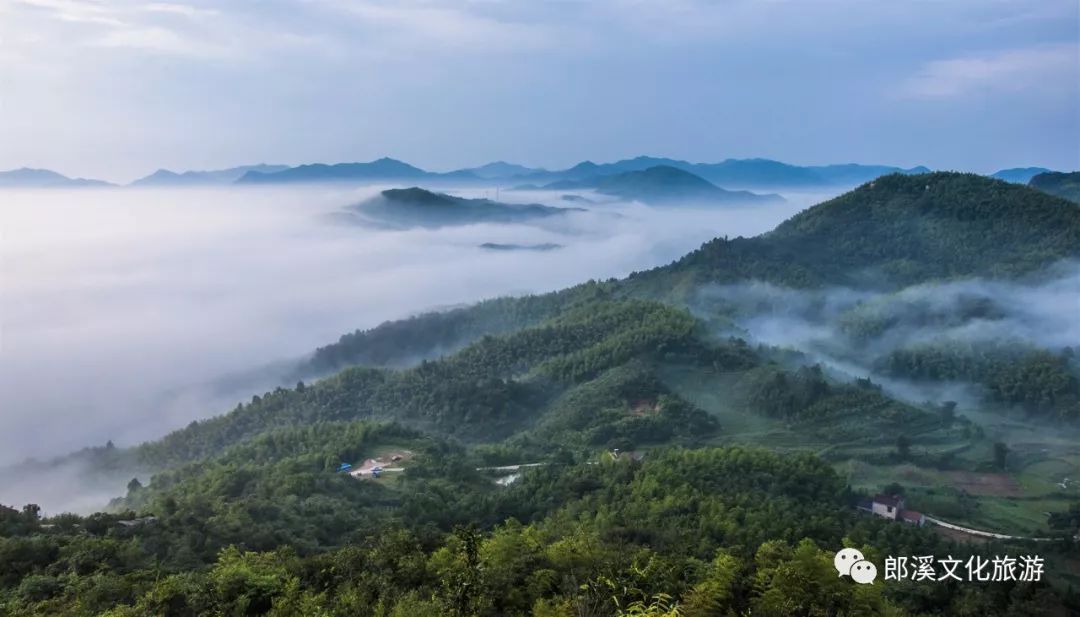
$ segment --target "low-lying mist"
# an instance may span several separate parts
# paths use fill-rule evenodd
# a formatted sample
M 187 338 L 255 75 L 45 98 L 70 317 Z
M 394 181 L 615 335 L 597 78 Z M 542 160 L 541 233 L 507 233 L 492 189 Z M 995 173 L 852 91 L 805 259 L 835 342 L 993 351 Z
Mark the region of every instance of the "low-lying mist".
M 499 200 L 589 209 L 525 224 L 471 224 L 434 229 L 380 230 L 342 223 L 333 215 L 383 188 L 306 187 L 151 190 L 11 191 L 0 196 L 0 467 L 31 457 L 47 460 L 86 446 L 130 445 L 226 410 L 270 384 L 248 379 L 232 390 L 222 390 L 220 378 L 278 364 L 286 366 L 345 332 L 424 311 L 502 295 L 549 291 L 595 278 L 617 277 L 671 261 L 717 235 L 756 235 L 825 196 L 812 194 L 788 195 L 788 203 L 736 208 L 652 208 L 639 204 L 569 202 L 558 193 L 502 193 Z M 83 486 L 63 486 L 55 473 L 46 485 L 0 477 L 0 503 L 38 502 L 51 511 L 93 508 L 76 494 Z M 487 250 L 484 245 L 560 245 L 557 250 Z M 461 196 L 496 198 L 493 190 L 446 190 Z
M 967 380 L 901 378 L 885 370 L 892 353 L 929 348 L 954 348 L 982 355 L 1012 350 L 1019 352 L 1043 350 L 1053 354 L 1071 355 L 1067 348 L 1080 347 L 1080 264 L 1070 261 L 1056 264 L 1040 274 L 1039 279 L 1017 283 L 976 279 L 912 286 L 894 293 L 881 293 L 837 287 L 821 290 L 796 290 L 759 282 L 701 288 L 695 309 L 705 314 L 721 313 L 732 317 L 743 335 L 760 344 L 798 350 L 841 375 L 873 379 L 892 395 L 916 403 L 953 401 L 970 411 L 987 407 L 980 384 Z

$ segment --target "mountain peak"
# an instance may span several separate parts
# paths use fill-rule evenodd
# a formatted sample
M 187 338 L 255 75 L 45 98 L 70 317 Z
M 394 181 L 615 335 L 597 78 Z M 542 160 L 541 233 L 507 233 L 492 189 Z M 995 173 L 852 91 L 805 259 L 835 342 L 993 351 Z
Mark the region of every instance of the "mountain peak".
M 388 189 L 380 192 L 381 196 L 390 201 L 400 203 L 406 203 L 414 205 L 441 206 L 453 205 L 463 200 L 441 193 L 437 193 L 418 187 L 413 187 L 398 189 Z
M 498 179 L 518 177 L 546 173 L 545 169 L 532 168 L 509 162 L 500 160 L 487 163 L 478 167 L 462 169 L 452 173 L 458 174 L 465 173 L 470 174 L 477 178 L 484 179 Z
M 408 167 L 414 169 L 419 169 L 411 165 L 400 160 L 385 156 L 368 163 L 370 165 L 384 165 Z M 363 164 L 361 163 L 353 163 L 356 164 Z
M 728 191 L 685 169 L 666 164 L 611 174 L 593 174 L 579 180 L 560 181 L 549 184 L 543 188 L 561 190 L 591 188 L 601 193 L 618 197 L 625 200 L 634 200 L 654 204 L 735 202 L 740 201 L 783 200 L 777 195 L 760 195 L 744 191 Z
M 1021 184 L 1028 184 L 1034 176 L 1051 171 L 1049 169 L 1041 167 L 1025 167 L 1021 168 L 1012 168 L 999 170 L 990 176 L 1005 181 Z
M 23 167 L 4 172 L 0 172 L 10 176 L 15 176 L 27 178 L 33 177 L 46 178 L 57 178 L 70 179 L 68 177 L 51 170 L 40 168 Z
M 72 178 L 51 170 L 36 168 L 23 167 L 7 171 L 0 171 L 0 186 L 28 188 L 55 188 L 96 187 L 109 186 L 109 183 L 103 181 L 83 178 Z

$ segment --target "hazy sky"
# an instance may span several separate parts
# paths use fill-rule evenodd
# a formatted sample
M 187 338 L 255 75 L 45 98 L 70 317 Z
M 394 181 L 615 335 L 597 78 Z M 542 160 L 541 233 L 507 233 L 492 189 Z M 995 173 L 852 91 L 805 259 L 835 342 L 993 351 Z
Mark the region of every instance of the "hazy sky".
M 533 165 L 564 166 L 585 158 L 608 160 L 645 153 L 706 161 L 758 155 L 798 163 L 873 162 L 988 171 L 1010 166 L 1080 167 L 1080 8 L 1075 0 L 822 1 L 668 0 L 385 2 L 366 0 L 202 0 L 184 3 L 119 0 L 0 0 L 0 169 L 31 165 L 124 182 L 160 167 L 198 169 L 248 163 L 368 160 L 389 154 L 429 168 L 444 169 L 502 159 Z

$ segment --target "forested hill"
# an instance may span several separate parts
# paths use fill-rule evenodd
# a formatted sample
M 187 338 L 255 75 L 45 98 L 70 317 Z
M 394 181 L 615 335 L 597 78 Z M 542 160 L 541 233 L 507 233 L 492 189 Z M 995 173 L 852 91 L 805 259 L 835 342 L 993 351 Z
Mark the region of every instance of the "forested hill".
M 350 211 L 360 220 L 383 226 L 398 227 L 437 227 L 485 222 L 512 223 L 565 214 L 578 209 L 572 208 L 558 208 L 536 204 L 519 204 L 505 203 L 484 199 L 469 199 L 430 191 L 417 187 L 401 189 L 388 189 L 369 199 L 351 207 Z
M 1080 203 L 1080 172 L 1051 172 L 1047 171 L 1036 175 L 1030 179 L 1029 185 L 1041 191 Z
M 714 239 L 675 263 L 630 277 L 628 288 L 655 296 L 663 290 L 685 291 L 701 283 L 761 280 L 796 287 L 814 287 L 826 285 L 891 288 L 928 281 L 970 276 L 1009 278 L 1023 276 L 1060 259 L 1080 257 L 1080 206 L 1027 187 L 972 174 L 942 173 L 885 176 L 794 216 L 769 233 L 754 238 Z
M 319 348 L 298 371 L 296 378 L 325 374 L 351 364 L 386 367 L 401 367 L 436 354 L 445 354 L 455 351 L 466 343 L 483 335 L 499 334 L 534 325 L 575 302 L 601 297 L 603 285 L 589 283 L 565 290 L 537 296 L 508 297 L 486 300 L 473 305 L 440 312 L 430 312 L 405 319 L 387 322 L 372 329 L 345 334 L 336 342 Z

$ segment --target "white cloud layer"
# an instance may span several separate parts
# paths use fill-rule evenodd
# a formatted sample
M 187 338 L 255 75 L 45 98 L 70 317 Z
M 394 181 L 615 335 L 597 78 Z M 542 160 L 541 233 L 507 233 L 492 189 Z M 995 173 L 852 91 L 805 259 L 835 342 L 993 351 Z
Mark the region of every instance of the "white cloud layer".
M 919 99 L 949 99 L 970 96 L 985 96 L 997 93 L 1030 93 L 1034 90 L 1046 93 L 1071 93 L 1074 97 L 1080 87 L 1080 48 L 1074 43 L 999 51 L 988 54 L 933 61 L 928 63 L 914 76 L 907 80 L 902 89 L 904 95 Z

